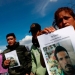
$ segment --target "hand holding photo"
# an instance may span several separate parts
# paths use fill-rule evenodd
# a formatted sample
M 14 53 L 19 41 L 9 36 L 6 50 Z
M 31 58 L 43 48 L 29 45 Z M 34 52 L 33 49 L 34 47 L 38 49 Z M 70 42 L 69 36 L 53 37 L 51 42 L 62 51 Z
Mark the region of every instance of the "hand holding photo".
M 10 66 L 9 67 L 11 68 L 20 66 L 20 63 L 17 56 L 16 50 L 9 52 L 5 54 L 6 60 L 10 60 Z

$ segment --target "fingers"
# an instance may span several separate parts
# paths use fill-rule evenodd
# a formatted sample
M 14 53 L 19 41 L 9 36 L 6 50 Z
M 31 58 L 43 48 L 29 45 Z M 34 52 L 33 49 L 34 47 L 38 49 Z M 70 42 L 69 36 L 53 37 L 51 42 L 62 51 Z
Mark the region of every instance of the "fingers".
M 10 64 L 10 60 L 5 60 L 4 63 L 5 66 L 8 66 Z
M 37 32 L 36 36 L 42 35 L 43 34 L 50 33 L 55 31 L 55 28 L 53 27 L 49 27 L 47 28 L 46 28 L 43 30 Z
M 53 27 L 49 27 L 48 32 L 54 32 L 55 30 L 55 28 Z
M 49 28 L 44 28 L 46 29 L 42 30 L 42 34 L 46 33 L 50 33 L 55 31 L 55 28 L 53 27 L 47 27 Z

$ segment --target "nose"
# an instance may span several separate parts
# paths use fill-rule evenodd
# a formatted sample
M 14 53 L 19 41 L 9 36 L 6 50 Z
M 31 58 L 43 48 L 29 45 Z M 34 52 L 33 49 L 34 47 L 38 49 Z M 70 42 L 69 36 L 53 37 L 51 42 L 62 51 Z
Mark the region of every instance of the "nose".
M 66 27 L 70 25 L 68 23 L 67 20 L 63 19 L 62 22 L 63 26 Z
M 63 24 L 66 24 L 67 22 L 64 18 L 62 21 Z

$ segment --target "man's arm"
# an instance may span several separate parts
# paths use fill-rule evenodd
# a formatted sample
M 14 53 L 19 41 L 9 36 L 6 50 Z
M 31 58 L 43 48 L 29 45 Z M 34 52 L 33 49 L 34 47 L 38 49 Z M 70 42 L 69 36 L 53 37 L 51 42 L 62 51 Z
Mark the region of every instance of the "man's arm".
M 26 47 L 25 46 L 23 47 L 25 58 L 25 67 L 24 67 L 27 73 L 30 74 L 31 70 L 31 65 L 32 67 L 31 60 L 31 53 L 27 51 Z
M 34 75 L 36 71 L 36 60 L 32 51 L 31 49 L 31 53 L 32 63 L 32 67 L 31 71 Z
M 40 51 L 40 59 L 41 65 L 45 68 L 46 67 L 44 59 L 42 53 Z

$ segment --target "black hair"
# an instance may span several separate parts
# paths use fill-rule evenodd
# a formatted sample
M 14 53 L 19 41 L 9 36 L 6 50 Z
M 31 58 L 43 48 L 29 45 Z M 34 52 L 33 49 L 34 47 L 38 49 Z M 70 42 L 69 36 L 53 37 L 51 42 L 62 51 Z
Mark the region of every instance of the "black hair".
M 14 33 L 10 33 L 6 35 L 6 38 L 10 36 L 13 36 L 15 39 L 16 37 Z
M 64 51 L 69 55 L 67 51 L 64 47 L 60 46 L 57 46 L 55 50 L 54 55 L 56 59 L 57 60 L 58 60 L 57 56 L 57 52 L 58 53 L 62 51 Z
M 34 32 L 32 33 L 39 31 L 41 31 L 41 25 L 37 23 L 32 23 L 30 27 L 29 33 L 30 32 Z

